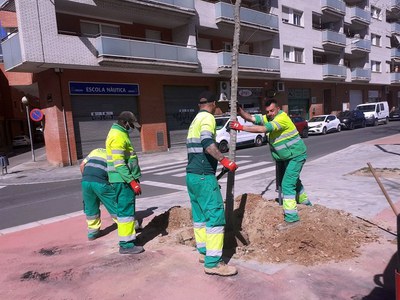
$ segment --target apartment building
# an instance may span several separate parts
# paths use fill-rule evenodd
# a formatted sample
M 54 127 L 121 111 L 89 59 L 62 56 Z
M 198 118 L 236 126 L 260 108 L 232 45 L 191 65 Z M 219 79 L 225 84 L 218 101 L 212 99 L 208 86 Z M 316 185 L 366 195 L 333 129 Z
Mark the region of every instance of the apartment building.
M 187 129 L 197 110 L 197 96 L 205 89 L 213 91 L 223 99 L 230 97 L 231 55 L 234 29 L 234 6 L 228 1 L 178 0 L 31 0 L 2 1 L 2 12 L 13 13 L 17 24 L 15 31 L 2 24 L 10 34 L 1 43 L 6 78 L 24 76 L 25 80 L 9 81 L 10 88 L 20 93 L 11 93 L 10 102 L 20 103 L 21 95 L 25 95 L 33 107 L 35 100 L 45 115 L 44 130 L 47 157 L 50 163 L 61 165 L 74 164 L 94 147 L 103 147 L 106 134 L 120 112 L 129 109 L 137 115 L 143 130 L 132 134 L 136 150 L 146 152 L 163 151 L 184 143 Z M 241 21 L 238 100 L 249 110 L 261 109 L 264 97 L 276 97 L 281 103 L 284 110 L 292 114 L 300 114 L 307 118 L 317 114 L 354 108 L 359 103 L 378 100 L 388 100 L 390 106 L 399 106 L 400 74 L 395 71 L 400 59 L 399 45 L 400 29 L 400 0 L 387 0 L 371 3 L 367 0 L 316 0 L 300 1 L 278 0 L 243 0 L 240 15 Z M 228 108 L 226 102 L 220 102 L 221 110 Z

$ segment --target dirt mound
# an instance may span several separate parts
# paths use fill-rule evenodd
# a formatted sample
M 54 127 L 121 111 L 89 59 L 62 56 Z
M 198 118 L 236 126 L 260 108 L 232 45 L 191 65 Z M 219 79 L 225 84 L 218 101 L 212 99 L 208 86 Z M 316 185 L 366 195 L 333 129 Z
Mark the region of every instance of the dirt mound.
M 364 243 L 375 241 L 379 238 L 373 226 L 343 211 L 332 209 L 319 205 L 315 205 L 311 207 L 299 205 L 298 207 L 301 220 L 298 226 L 285 230 L 277 230 L 277 225 L 283 223 L 283 215 L 282 208 L 276 202 L 263 199 L 260 195 L 245 194 L 235 199 L 233 222 L 233 230 L 226 234 L 225 248 L 234 248 L 234 257 L 246 260 L 256 260 L 262 262 L 292 262 L 304 265 L 312 265 L 332 261 L 339 261 L 359 256 L 359 247 Z M 193 246 L 195 245 L 193 234 L 191 215 L 190 209 L 178 207 L 174 207 L 165 213 L 156 217 L 147 225 L 142 233 L 144 237 L 150 232 L 163 235 L 155 242 L 164 243 L 178 243 Z

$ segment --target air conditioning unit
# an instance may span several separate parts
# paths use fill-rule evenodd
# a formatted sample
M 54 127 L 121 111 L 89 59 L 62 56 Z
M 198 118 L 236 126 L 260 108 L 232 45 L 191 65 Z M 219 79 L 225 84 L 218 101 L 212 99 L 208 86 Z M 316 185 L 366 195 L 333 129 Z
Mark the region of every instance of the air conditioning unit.
M 280 92 L 284 92 L 285 90 L 284 82 L 277 82 L 276 85 L 276 91 Z
M 230 82 L 228 81 L 220 81 L 219 84 L 219 90 L 220 98 L 219 100 L 223 101 L 230 100 L 231 96 L 231 89 Z

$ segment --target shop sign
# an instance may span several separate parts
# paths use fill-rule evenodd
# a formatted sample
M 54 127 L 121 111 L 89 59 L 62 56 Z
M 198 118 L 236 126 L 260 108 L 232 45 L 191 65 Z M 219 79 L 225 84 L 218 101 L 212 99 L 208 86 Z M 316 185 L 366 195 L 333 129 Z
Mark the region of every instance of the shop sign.
M 69 82 L 70 95 L 109 95 L 132 96 L 139 96 L 139 84 L 110 83 L 105 83 L 83 82 Z

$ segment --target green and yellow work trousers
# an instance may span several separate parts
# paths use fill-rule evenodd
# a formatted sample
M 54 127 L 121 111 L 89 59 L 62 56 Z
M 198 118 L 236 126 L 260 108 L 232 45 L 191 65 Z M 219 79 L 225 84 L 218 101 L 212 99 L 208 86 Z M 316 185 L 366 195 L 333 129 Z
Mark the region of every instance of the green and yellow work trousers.
M 221 260 L 223 247 L 224 236 L 225 216 L 223 200 L 215 175 L 202 175 L 187 173 L 186 180 L 188 192 L 191 202 L 193 222 L 194 224 L 194 233 L 198 252 L 205 255 L 205 260 L 204 267 L 211 268 L 217 266 Z
M 300 174 L 303 166 L 306 160 L 306 154 L 303 154 L 296 157 L 280 162 L 284 164 L 285 170 L 281 185 L 282 186 L 283 200 L 284 220 L 287 222 L 295 222 L 299 220 L 299 217 L 297 209 L 297 203 L 307 205 L 311 205 L 300 179 Z
M 117 205 L 117 219 L 119 242 L 119 246 L 122 248 L 132 248 L 135 244 L 136 236 L 135 225 L 135 201 L 136 197 L 130 185 L 124 182 L 120 182 L 116 183 L 111 183 L 116 193 Z
M 87 181 L 82 181 L 81 186 L 82 186 L 83 200 L 83 206 L 88 228 L 88 238 L 95 238 L 99 234 L 101 225 L 101 218 L 100 203 L 103 203 L 112 218 L 116 221 L 117 213 L 116 195 L 114 190 L 112 186 L 108 183 L 95 182 Z

